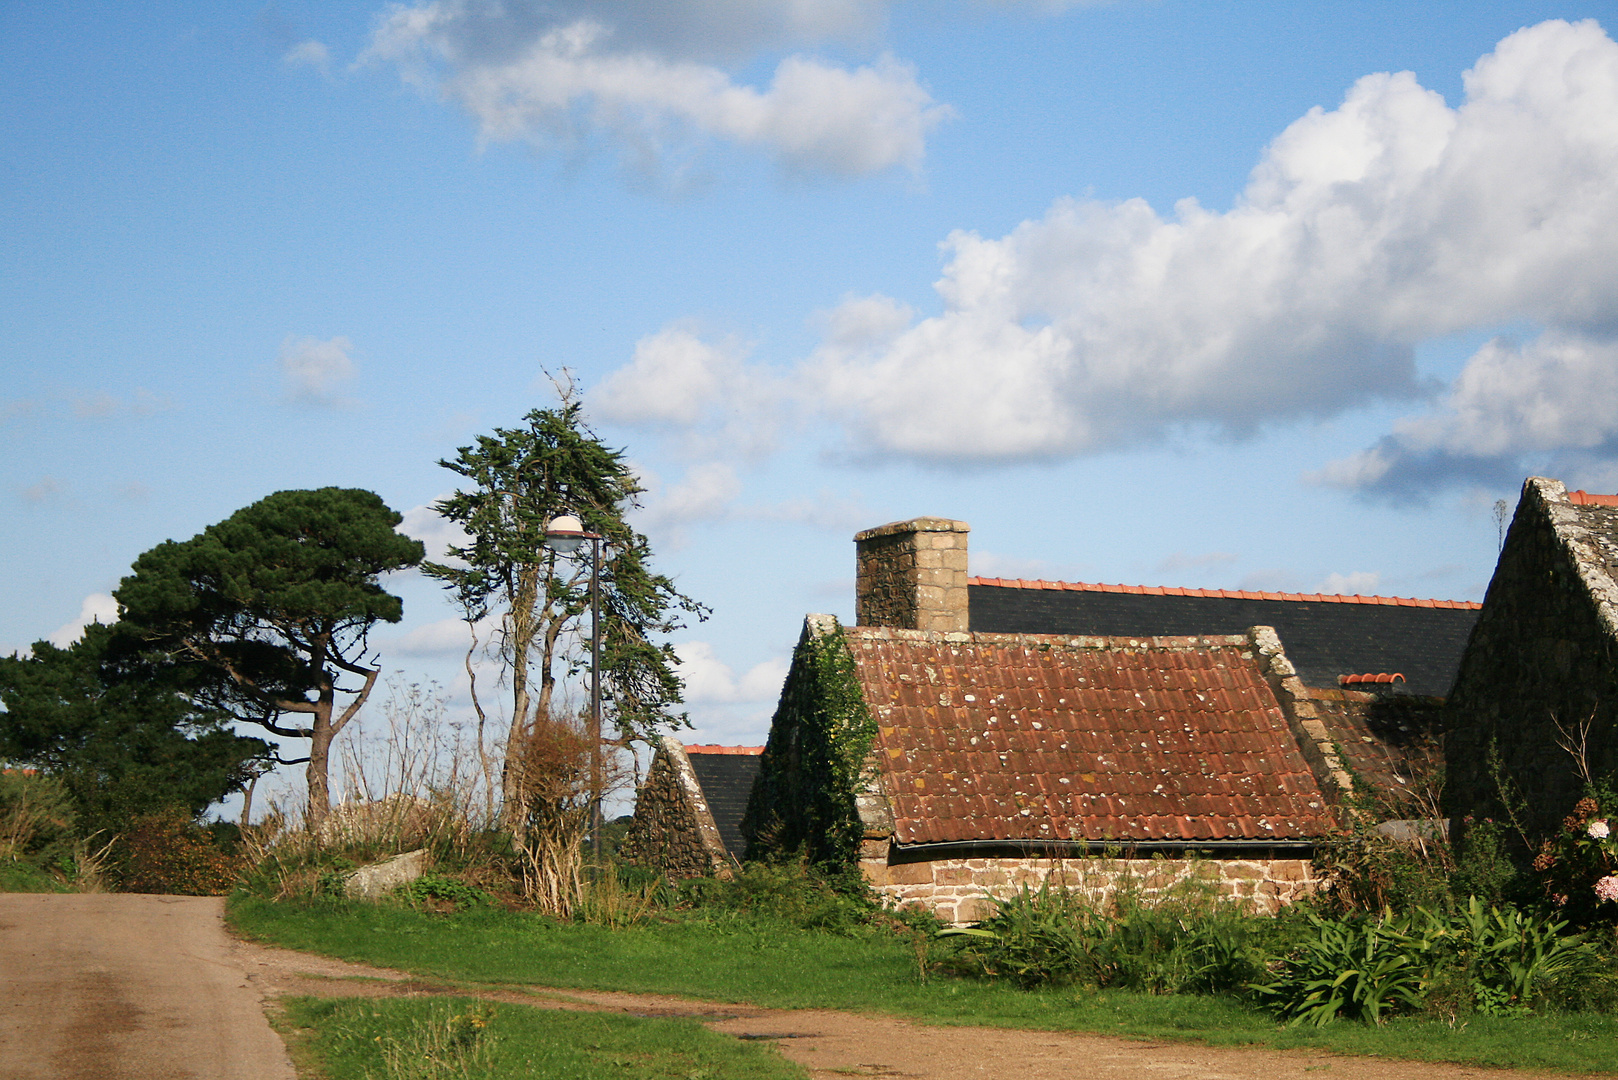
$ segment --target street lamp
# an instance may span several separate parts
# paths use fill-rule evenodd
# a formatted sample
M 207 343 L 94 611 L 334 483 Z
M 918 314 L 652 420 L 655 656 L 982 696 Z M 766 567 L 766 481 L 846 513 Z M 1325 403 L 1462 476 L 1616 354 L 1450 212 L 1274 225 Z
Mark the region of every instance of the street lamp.
M 586 531 L 578 516 L 567 514 L 556 517 L 549 523 L 545 536 L 545 545 L 559 554 L 573 555 L 585 541 L 590 541 L 591 657 L 591 702 L 589 724 L 591 760 L 590 817 L 593 859 L 599 864 L 601 840 L 602 763 L 601 746 L 602 737 L 600 659 L 600 644 L 601 630 L 599 572 L 602 535 Z

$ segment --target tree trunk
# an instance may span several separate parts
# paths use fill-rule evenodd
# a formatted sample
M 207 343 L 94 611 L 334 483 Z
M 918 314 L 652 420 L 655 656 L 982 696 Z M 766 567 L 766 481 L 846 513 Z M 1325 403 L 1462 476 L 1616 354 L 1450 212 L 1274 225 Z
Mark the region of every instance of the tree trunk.
M 328 778 L 328 769 L 331 745 L 335 734 L 332 725 L 332 714 L 335 695 L 332 683 L 327 681 L 321 688 L 316 710 L 312 715 L 310 756 L 306 771 L 308 798 L 306 825 L 310 830 L 318 829 L 329 814 L 331 806 Z
M 529 566 L 520 571 L 507 620 L 507 644 L 511 652 L 510 668 L 513 692 L 513 705 L 502 772 L 502 822 L 520 848 L 525 840 L 527 789 L 521 766 L 523 740 L 529 726 L 532 702 L 529 691 L 529 657 L 533 649 L 535 630 L 537 591 L 540 578 L 539 566 Z

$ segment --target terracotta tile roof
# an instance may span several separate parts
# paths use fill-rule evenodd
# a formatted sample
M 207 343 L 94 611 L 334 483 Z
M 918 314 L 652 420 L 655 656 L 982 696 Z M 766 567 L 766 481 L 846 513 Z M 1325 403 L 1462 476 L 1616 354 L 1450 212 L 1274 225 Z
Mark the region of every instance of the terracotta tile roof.
M 969 577 L 968 585 L 1052 590 L 1101 592 L 1141 595 L 1325 603 L 1360 604 L 1407 607 L 1480 610 L 1481 603 L 1465 601 L 1397 597 L 1307 593 L 1265 592 L 1114 584 L 1017 579 Z M 1618 505 L 1618 496 L 1588 496 L 1591 501 L 1612 499 L 1600 505 Z
M 757 755 L 761 755 L 765 747 L 760 746 L 730 746 L 707 744 L 699 745 L 685 745 L 684 749 L 687 754 Z
M 950 634 L 854 626 L 844 633 L 879 730 L 874 749 L 900 844 L 978 841 L 1273 841 L 1318 838 L 1336 829 L 1324 799 L 1244 636 L 1118 639 L 980 633 Z
M 1431 807 L 1415 805 L 1417 798 L 1434 794 L 1420 790 L 1422 783 L 1432 777 L 1442 764 L 1442 702 L 1437 698 L 1383 694 L 1347 689 L 1310 688 L 1308 695 L 1331 740 L 1354 775 L 1355 782 L 1373 794 L 1393 816 L 1430 817 Z

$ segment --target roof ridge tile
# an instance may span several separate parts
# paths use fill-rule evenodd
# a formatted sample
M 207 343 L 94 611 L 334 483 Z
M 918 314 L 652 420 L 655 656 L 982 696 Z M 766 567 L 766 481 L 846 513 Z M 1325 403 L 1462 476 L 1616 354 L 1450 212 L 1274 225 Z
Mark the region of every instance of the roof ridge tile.
M 1480 610 L 1481 603 L 1469 601 L 1370 595 L 1276 593 L 1256 591 L 1053 581 L 1034 579 L 1013 579 L 969 577 L 967 585 L 1033 589 L 1053 589 L 1130 594 L 1259 600 L 1278 602 L 1317 602 L 1391 606 Z M 1618 496 L 1601 496 L 1613 500 L 1612 505 L 1618 505 Z

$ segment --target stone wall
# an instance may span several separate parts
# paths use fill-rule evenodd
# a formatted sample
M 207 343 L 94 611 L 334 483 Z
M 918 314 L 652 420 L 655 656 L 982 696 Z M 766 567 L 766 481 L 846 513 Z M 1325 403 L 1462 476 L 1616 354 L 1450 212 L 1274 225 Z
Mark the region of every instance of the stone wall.
M 1618 637 L 1614 614 L 1618 594 L 1604 547 L 1610 547 L 1618 512 L 1573 505 L 1560 482 L 1531 477 L 1526 484 L 1481 612 L 1445 708 L 1446 810 L 1453 818 L 1502 816 L 1498 777 L 1526 802 L 1526 828 L 1539 834 L 1554 829 L 1583 792 L 1576 756 L 1558 743 L 1586 743 L 1588 768 L 1596 778 L 1618 769 L 1614 711 L 1618 698 Z
M 672 878 L 698 877 L 727 871 L 730 861 L 683 746 L 674 738 L 664 737 L 638 793 L 634 818 L 618 853 L 628 861 L 657 869 Z
M 1044 883 L 1081 891 L 1101 903 L 1123 887 L 1147 898 L 1162 894 L 1183 881 L 1202 880 L 1219 896 L 1247 903 L 1256 913 L 1269 914 L 1316 889 L 1320 879 L 1308 858 L 1199 859 L 1173 858 L 1117 858 L 1093 856 L 1068 858 L 972 858 L 893 863 L 882 857 L 861 860 L 861 870 L 880 896 L 897 906 L 918 905 L 932 910 L 943 922 L 959 924 L 980 921 L 993 913 L 992 897 L 1010 896 L 1025 886 L 1036 889 Z
M 856 535 L 856 624 L 921 630 L 968 631 L 968 524 L 940 518 L 919 518 L 862 531 Z

